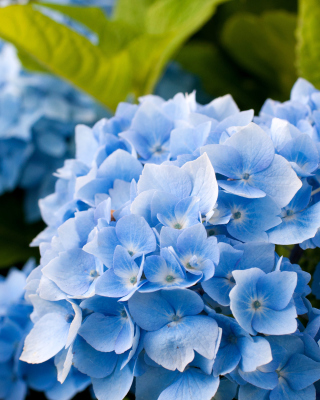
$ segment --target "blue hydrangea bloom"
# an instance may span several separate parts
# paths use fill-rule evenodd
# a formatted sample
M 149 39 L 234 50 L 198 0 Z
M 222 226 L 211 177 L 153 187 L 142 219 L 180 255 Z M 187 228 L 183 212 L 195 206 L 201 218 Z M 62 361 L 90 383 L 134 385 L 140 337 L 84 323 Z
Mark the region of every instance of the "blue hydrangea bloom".
M 304 182 L 303 186 L 296 194 L 287 206 L 282 209 L 281 215 L 282 223 L 268 231 L 269 241 L 273 243 L 282 244 L 300 243 L 307 239 L 315 236 L 319 227 L 320 221 L 320 203 L 310 204 L 312 187 L 306 182 Z
M 262 243 L 250 243 L 243 245 L 238 245 L 232 246 L 226 243 L 220 242 L 218 246 L 220 251 L 220 262 L 216 268 L 214 276 L 207 281 L 202 283 L 202 286 L 205 291 L 210 297 L 221 305 L 226 306 L 230 306 L 230 292 L 235 285 L 235 280 L 232 274 L 234 270 L 244 270 L 252 268 L 254 264 L 263 271 L 267 273 L 272 271 L 274 267 L 274 246 Z
M 297 276 L 297 284 L 293 294 L 293 299 L 298 315 L 302 315 L 307 313 L 308 311 L 306 304 L 306 296 L 311 293 L 311 288 L 307 285 L 311 279 L 311 275 L 307 272 L 302 270 L 300 266 L 296 264 L 291 264 L 288 259 L 284 258 L 280 266 L 280 271 L 291 271 L 296 272 Z M 313 279 L 315 279 L 316 273 L 313 274 Z
M 144 340 L 144 347 L 146 352 L 151 359 L 160 365 L 170 370 L 178 369 L 181 373 L 185 368 L 194 358 L 194 351 L 206 358 L 211 359 L 215 357 L 220 340 L 220 333 L 217 323 L 206 316 L 197 316 L 203 310 L 204 304 L 200 297 L 192 291 L 175 289 L 175 290 L 158 292 L 150 294 L 143 294 L 135 295 L 129 302 L 129 309 L 134 319 L 141 328 L 147 331 Z
M 234 370 L 239 364 L 239 368 L 244 371 L 249 372 L 255 371 L 258 367 L 268 363 L 272 360 L 271 348 L 267 340 L 264 338 L 258 336 L 252 337 L 244 330 L 243 330 L 235 320 L 226 316 L 210 312 L 209 315 L 216 320 L 219 326 L 222 330 L 222 335 L 221 342 L 213 367 L 213 373 L 215 376 L 224 375 Z
M 130 389 L 135 391 L 137 399 L 185 400 L 206 399 L 232 400 L 239 389 L 268 396 L 278 385 L 278 353 L 274 348 L 277 338 L 296 338 L 306 344 L 301 353 L 298 346 L 294 356 L 308 357 L 320 337 L 320 317 L 307 301 L 310 275 L 275 253 L 275 245 L 284 240 L 291 244 L 310 240 L 320 226 L 317 216 L 317 174 L 311 171 L 314 154 L 310 154 L 308 168 L 290 152 L 280 154 L 283 148 L 275 135 L 284 129 L 281 122 L 279 128 L 252 123 L 252 111 L 240 112 L 230 96 L 225 96 L 203 106 L 197 103 L 194 96 L 178 94 L 171 100 L 165 101 L 157 96 L 145 96 L 138 105 L 120 103 L 113 118 L 101 120 L 91 128 L 81 125 L 76 128 L 76 156 L 59 169 L 55 192 L 39 202 L 43 217 L 48 226 L 32 243 L 40 247 L 41 263 L 29 276 L 26 291 L 35 308 L 31 316 L 35 325 L 26 338 L 21 360 L 38 365 L 54 359 L 59 382 L 66 382 L 74 370 L 89 377 L 98 400 L 122 400 Z M 290 387 L 292 392 L 303 390 L 318 379 L 315 372 L 311 380 L 305 379 L 306 386 Z M 288 229 L 287 210 L 294 210 L 294 227 Z M 307 314 L 310 322 L 305 327 L 296 317 Z M 272 239 L 277 229 L 290 232 Z M 313 359 L 309 367 L 317 371 L 318 361 Z M 261 387 L 262 374 L 267 374 L 266 383 Z M 309 174 L 303 177 L 297 165 Z M 291 133 L 298 129 L 285 124 Z M 250 179 L 243 179 L 243 173 L 249 173 Z M 294 359 L 285 371 L 290 371 Z
M 0 126 L 1 130 L 0 141 L 1 154 L 0 171 L 0 194 L 20 187 L 26 191 L 25 207 L 27 219 L 31 221 L 39 218 L 39 211 L 37 205 L 38 199 L 47 195 L 53 190 L 54 184 L 53 172 L 63 164 L 64 159 L 73 155 L 72 139 L 75 125 L 79 123 L 92 124 L 106 112 L 91 99 L 60 80 L 45 74 L 26 72 L 21 66 L 15 51 L 11 45 L 5 43 L 0 52 L 0 69 L 1 73 L 0 84 Z
M 268 399 L 304 399 L 308 400 L 315 399 L 316 392 L 314 383 L 320 379 L 320 352 L 318 346 L 310 346 L 310 336 L 306 335 L 303 339 L 296 336 L 284 336 L 276 337 L 270 336 L 266 338 L 269 342 L 271 346 L 273 356 L 273 360 L 264 366 L 258 367 L 256 371 L 252 372 L 245 372 L 239 369 L 238 372 L 244 383 L 240 384 L 239 395 L 239 400 Z
M 32 320 L 40 318 L 40 314 L 36 314 L 36 310 L 32 311 L 32 305 L 25 290 L 26 279 L 35 264 L 34 260 L 30 260 L 25 266 L 22 271 L 12 268 L 9 272 L 7 278 L 1 278 L 0 285 L 0 397 L 5 400 L 24 400 L 30 389 L 45 392 L 46 397 L 50 400 L 69 400 L 78 392 L 83 390 L 89 385 L 90 381 L 86 376 L 72 367 L 69 375 L 66 381 L 62 384 L 57 381 L 57 371 L 53 358 L 49 359 L 42 364 L 35 365 L 26 363 L 19 360 L 22 350 L 24 339 L 32 327 L 32 323 L 30 320 L 30 312 Z M 42 312 L 38 309 L 38 313 Z
M 255 122 L 261 126 L 273 141 L 276 153 L 286 159 L 303 182 L 303 186 L 292 201 L 283 208 L 281 217 L 285 223 L 271 230 L 270 235 L 270 240 L 280 244 L 286 244 L 295 237 L 296 243 L 300 243 L 303 249 L 319 247 L 319 227 L 317 221 L 318 214 L 317 210 L 319 199 L 318 193 L 319 183 L 319 177 L 320 123 L 320 92 L 305 80 L 300 78 L 292 88 L 290 100 L 282 103 L 268 99 L 261 110 L 259 117 L 255 117 Z
M 292 300 L 293 293 L 297 284 L 297 275 L 295 272 L 283 271 L 274 271 L 267 274 L 258 268 L 249 268 L 251 269 L 239 271 L 240 270 L 233 271 L 233 276 L 235 280 L 236 284 L 230 292 L 230 307 L 234 316 L 240 325 L 240 326 L 253 335 L 256 335 L 258 332 L 266 334 L 282 334 L 294 333 L 297 328 L 296 316 L 297 317 L 296 309 Z
M 219 250 L 217 244 L 217 239 L 214 237 L 207 237 L 207 233 L 205 227 L 201 224 L 197 224 L 185 229 L 181 232 L 173 228 L 165 227 L 161 230 L 160 239 L 160 243 L 161 247 L 172 247 L 181 264 L 191 274 L 197 275 L 202 274 L 201 281 L 205 281 L 211 278 L 215 273 L 215 268 L 219 261 Z
M 206 146 L 200 150 L 207 153 L 216 172 L 226 177 L 227 179 L 219 181 L 219 186 L 228 192 L 244 197 L 251 198 L 260 198 L 268 195 L 281 207 L 287 204 L 301 186 L 301 183 L 289 164 L 283 157 L 276 155 L 273 143 L 266 133 L 258 126 L 252 123 L 235 133 L 222 144 Z

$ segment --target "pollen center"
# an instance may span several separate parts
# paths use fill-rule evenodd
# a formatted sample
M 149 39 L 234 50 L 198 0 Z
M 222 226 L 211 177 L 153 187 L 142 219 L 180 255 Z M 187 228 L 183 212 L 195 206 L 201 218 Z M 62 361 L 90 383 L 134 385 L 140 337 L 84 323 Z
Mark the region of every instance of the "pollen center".
M 238 211 L 234 213 L 233 216 L 234 219 L 240 219 L 241 217 L 241 213 L 242 212 Z
M 98 273 L 96 270 L 91 270 L 90 273 L 90 277 L 94 278 L 98 277 L 99 274 Z
M 130 283 L 135 284 L 137 282 L 137 278 L 138 277 L 134 276 L 130 278 Z
M 191 269 L 197 269 L 188 262 L 186 265 L 186 268 Z
M 258 309 L 261 307 L 261 303 L 257 300 L 253 302 L 253 308 L 257 310 Z
M 169 283 L 173 282 L 175 278 L 171 275 L 167 275 L 169 276 L 165 276 L 167 277 L 165 278 L 168 283 Z
M 174 226 L 175 229 L 182 229 L 182 225 L 180 223 L 176 223 Z
M 244 173 L 243 175 L 243 179 L 246 180 L 248 180 L 250 176 L 248 173 Z
M 294 211 L 292 210 L 287 210 L 286 213 L 287 216 L 292 216 L 294 213 Z
M 163 149 L 161 145 L 157 145 L 154 149 L 154 152 L 159 154 L 163 153 L 164 150 Z

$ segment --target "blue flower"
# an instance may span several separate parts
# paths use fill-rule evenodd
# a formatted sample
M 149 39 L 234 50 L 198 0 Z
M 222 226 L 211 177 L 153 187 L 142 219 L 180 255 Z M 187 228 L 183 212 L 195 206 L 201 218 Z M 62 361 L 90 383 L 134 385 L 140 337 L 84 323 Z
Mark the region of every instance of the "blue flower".
M 286 398 L 295 399 L 302 399 L 310 400 L 315 398 L 315 388 L 313 383 L 320 379 L 320 367 L 319 358 L 320 352 L 317 346 L 313 347 L 313 355 L 308 352 L 308 339 L 302 340 L 295 336 L 284 336 L 278 337 L 270 336 L 266 338 L 270 343 L 274 359 L 264 366 L 258 367 L 256 371 L 252 372 L 245 372 L 239 369 L 238 372 L 243 380 L 248 383 L 244 385 L 240 385 L 239 396 L 239 400 L 244 400 L 261 398 L 270 399 L 282 399 Z
M 11 45 L 5 43 L 0 52 L 0 69 L 2 73 L 0 84 L 0 126 L 1 130 L 0 145 L 1 151 L 0 176 L 0 194 L 19 187 L 26 191 L 25 205 L 26 217 L 30 222 L 39 219 L 38 199 L 52 192 L 55 180 L 51 176 L 53 172 L 63 164 L 64 159 L 73 155 L 71 140 L 76 123 L 93 123 L 106 112 L 91 99 L 60 80 L 45 74 L 30 73 L 23 70 L 16 54 Z
M 236 284 L 230 292 L 230 307 L 235 318 L 242 328 L 252 335 L 259 333 L 281 335 L 292 333 L 297 329 L 297 323 L 296 319 L 297 315 L 295 307 L 292 299 L 293 293 L 297 284 L 297 276 L 296 272 L 278 271 L 271 272 L 267 274 L 258 268 L 251 268 L 251 269 L 239 271 L 233 271 L 233 276 L 235 280 Z
M 134 324 L 125 306 L 114 299 L 109 299 L 98 296 L 83 301 L 80 307 L 94 312 L 85 319 L 78 333 L 95 349 L 104 352 L 110 352 L 115 351 L 115 353 L 120 354 L 128 350 L 132 347 L 134 336 Z
M 214 276 L 206 282 L 202 282 L 202 287 L 209 296 L 223 306 L 230 306 L 230 300 L 229 295 L 231 290 L 235 285 L 235 281 L 232 273 L 235 270 L 244 270 L 249 269 L 255 266 L 267 273 L 272 271 L 274 268 L 274 246 L 266 243 L 257 243 L 237 244 L 233 247 L 226 243 L 221 242 L 218 244 L 220 252 L 220 262 L 216 268 Z
M 267 232 L 270 242 L 280 244 L 287 244 L 300 243 L 309 238 L 313 238 L 316 234 L 320 226 L 320 203 L 318 202 L 310 206 L 311 191 L 312 187 L 305 181 L 302 187 L 293 198 L 287 206 L 282 209 L 281 215 L 282 223 L 271 229 Z
M 281 223 L 280 215 L 281 210 L 277 205 L 270 197 L 266 197 L 254 199 L 250 199 L 223 192 L 219 192 L 218 202 L 226 209 L 230 210 L 230 218 L 226 222 L 226 228 L 229 235 L 238 240 L 245 242 L 255 241 L 268 242 L 268 236 L 267 231 Z
M 219 249 L 217 245 L 217 241 L 215 237 L 207 237 L 206 228 L 201 224 L 197 224 L 193 226 L 185 229 L 181 232 L 178 230 L 166 227 L 162 228 L 160 236 L 160 244 L 161 248 L 168 247 L 172 247 L 174 250 L 180 262 L 189 273 L 197 275 L 201 274 L 201 282 L 210 279 L 215 273 L 215 268 L 219 261 Z
M 168 145 L 169 145 L 170 134 L 173 128 L 173 123 L 161 110 L 157 105 L 150 101 L 145 101 L 136 113 L 133 119 L 129 130 L 121 134 L 121 136 L 127 139 L 134 147 L 144 162 L 149 162 L 159 164 L 168 159 L 169 153 Z
M 114 256 L 113 267 L 106 271 L 101 278 L 98 280 L 96 288 L 96 293 L 102 296 L 119 298 L 122 297 L 122 301 L 127 299 L 133 295 L 136 290 L 138 290 L 143 282 L 140 282 L 142 274 L 144 270 L 144 258 L 141 262 L 139 267 L 135 261 L 134 261 L 126 249 L 119 245 L 115 248 Z
M 26 338 L 24 349 L 20 358 L 23 361 L 37 364 L 48 360 L 60 352 L 63 348 L 68 349 L 73 342 L 81 325 L 82 319 L 82 313 L 80 307 L 75 303 L 63 300 L 58 302 L 51 302 L 42 299 L 36 295 L 30 295 L 29 298 L 33 302 L 34 308 L 31 318 L 34 323 L 34 327 Z
M 194 292 L 187 290 L 176 289 L 174 290 L 143 294 L 137 293 L 129 300 L 129 309 L 136 323 L 147 332 L 144 338 L 144 348 L 149 357 L 158 364 L 165 368 L 173 371 L 177 369 L 182 372 L 187 365 L 194 359 L 195 351 L 204 357 L 211 359 L 215 357 L 220 341 L 220 332 L 217 323 L 209 317 L 198 315 L 203 309 L 204 305 L 200 297 Z
M 216 320 L 219 326 L 222 330 L 222 336 L 220 345 L 213 367 L 213 372 L 214 376 L 225 375 L 228 373 L 233 371 L 238 365 L 241 370 L 248 372 L 256 371 L 256 368 L 272 361 L 272 357 L 270 345 L 266 339 L 258 336 L 252 338 L 246 331 L 242 329 L 234 319 L 211 312 L 208 314 Z
M 170 371 L 167 370 L 158 366 L 147 366 L 147 370 L 142 376 L 137 378 L 136 397 L 137 400 L 142 400 L 147 398 L 151 400 L 164 399 L 168 399 L 172 400 L 177 399 L 185 399 L 190 400 L 197 396 L 201 396 L 201 399 L 211 400 L 212 396 L 216 393 L 219 383 L 219 379 L 214 377 L 208 373 L 196 368 L 191 367 L 186 371 L 182 373 Z
M 38 391 L 45 392 L 48 399 L 53 400 L 58 399 L 69 400 L 79 391 L 84 390 L 90 383 L 90 379 L 72 367 L 68 376 L 63 384 L 57 381 L 57 370 L 53 358 L 40 364 L 28 364 L 19 360 L 25 338 L 32 326 L 30 319 L 30 314 L 32 310 L 32 306 L 28 300 L 28 294 L 24 300 L 25 293 L 24 288 L 27 276 L 31 271 L 34 266 L 34 261 L 30 260 L 25 266 L 22 272 L 15 269 L 11 269 L 7 278 L 0 280 L 1 293 L 0 298 L 0 395 L 3 400 L 18 399 L 22 400 L 26 397 L 29 388 Z M 37 320 L 45 310 L 38 307 L 36 312 L 32 312 L 32 319 Z M 33 301 L 37 302 L 36 296 L 34 295 Z
M 209 296 L 220 304 L 224 306 L 230 305 L 229 293 L 234 286 L 235 285 L 235 281 L 232 274 L 232 271 L 238 269 L 238 265 L 243 254 L 243 251 L 234 249 L 233 247 L 227 244 L 223 243 L 219 243 L 220 255 L 220 261 L 215 271 L 214 275 L 211 279 L 206 282 L 202 282 L 202 287 Z
M 158 165 L 147 164 L 144 169 L 137 185 L 138 195 L 132 204 L 131 211 L 135 214 L 139 214 L 145 217 L 148 222 L 152 224 L 157 223 L 156 219 L 165 225 L 177 229 L 184 229 L 199 222 L 195 215 L 199 218 L 199 213 L 206 215 L 212 210 L 216 202 L 218 191 L 215 175 L 212 167 L 207 156 L 204 155 L 195 160 L 188 162 L 180 168 L 173 165 Z
M 260 127 L 252 123 L 235 133 L 221 145 L 209 145 L 201 148 L 201 152 L 207 153 L 216 172 L 226 177 L 228 180 L 218 180 L 219 186 L 230 193 L 249 198 L 260 198 L 268 195 L 281 207 L 286 206 L 300 187 L 301 183 L 288 163 L 282 157 L 275 155 L 274 146 L 271 139 L 268 136 Z
M 200 280 L 200 276 L 186 273 L 170 250 L 167 248 L 162 248 L 159 256 L 156 255 L 147 257 L 144 269 L 144 273 L 147 280 L 138 291 L 143 293 L 152 292 L 163 289 L 186 288 L 193 285 Z
M 131 215 L 120 218 L 115 227 L 111 226 L 103 228 L 94 235 L 92 240 L 87 243 L 84 247 L 85 251 L 98 257 L 107 268 L 112 268 L 114 260 L 114 253 L 117 246 L 121 246 L 127 250 L 128 254 L 135 259 L 143 254 L 147 254 L 156 250 L 156 241 L 154 233 L 147 223 L 141 216 L 135 215 Z
M 307 285 L 311 279 L 311 275 L 307 272 L 302 270 L 300 266 L 296 264 L 291 264 L 288 259 L 283 259 L 280 268 L 281 271 L 293 271 L 297 273 L 297 284 L 293 296 L 294 303 L 298 314 L 299 315 L 307 314 L 308 310 L 305 304 L 306 296 L 311 293 L 311 288 Z M 313 275 L 313 279 L 315 279 L 316 273 Z

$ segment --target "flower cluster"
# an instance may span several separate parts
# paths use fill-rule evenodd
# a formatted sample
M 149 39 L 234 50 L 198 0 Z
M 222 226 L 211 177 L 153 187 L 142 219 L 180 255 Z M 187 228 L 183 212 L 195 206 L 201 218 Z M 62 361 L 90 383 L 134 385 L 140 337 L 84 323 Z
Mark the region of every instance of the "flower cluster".
M 32 243 L 40 246 L 41 262 L 28 278 L 27 293 L 34 306 L 33 317 L 34 326 L 26 338 L 21 360 L 33 364 L 40 364 L 54 358 L 59 381 L 64 382 L 74 368 L 91 378 L 95 395 L 100 400 L 122 400 L 131 388 L 135 388 L 136 400 L 189 400 L 232 399 L 238 393 L 239 400 L 258 399 L 315 399 L 315 382 L 320 379 L 319 314 L 308 301 L 310 274 L 275 254 L 275 243 L 293 244 L 312 239 L 320 225 L 320 215 L 313 191 L 313 174 L 318 168 L 319 154 L 307 147 L 308 167 L 292 156 L 305 148 L 293 146 L 290 141 L 300 140 L 307 145 L 309 140 L 297 128 L 275 118 L 268 129 L 252 122 L 253 110 L 240 112 L 229 94 L 203 106 L 197 103 L 194 95 L 179 94 L 167 102 L 157 96 L 142 97 L 138 106 L 121 102 L 113 118 L 100 120 L 92 129 L 82 125 L 76 128 L 76 157 L 67 161 L 57 172 L 56 192 L 40 201 L 42 216 L 48 226 Z M 298 315 L 310 316 L 306 327 L 299 322 Z M 285 147 L 278 148 L 281 136 L 287 140 Z
M 320 146 L 320 91 L 301 77 L 292 88 L 290 100 L 282 103 L 268 99 L 261 109 L 260 116 L 255 118 L 256 122 L 266 131 L 273 141 L 276 153 L 287 159 L 303 183 L 303 186 L 292 202 L 283 209 L 283 224 L 272 234 L 279 243 L 286 244 L 294 242 L 301 243 L 302 249 L 320 247 L 320 231 L 315 231 L 317 221 L 312 228 L 310 223 L 318 212 L 315 204 L 319 202 L 320 196 L 319 154 Z
M 32 305 L 29 296 L 25 293 L 25 289 L 27 277 L 34 267 L 34 260 L 29 260 L 21 272 L 13 267 L 9 272 L 7 278 L 1 277 L 0 284 L 0 398 L 4 400 L 24 400 L 30 389 L 38 391 L 45 392 L 46 396 L 49 400 L 69 400 L 78 392 L 83 390 L 90 384 L 90 379 L 73 368 L 70 373 L 66 381 L 62 384 L 57 381 L 57 376 L 53 358 L 43 364 L 39 365 L 28 364 L 19 360 L 22 351 L 24 339 L 32 327 L 32 323 L 30 320 L 30 314 L 33 321 L 38 318 L 32 311 Z
M 33 221 L 39 218 L 38 200 L 52 192 L 55 180 L 52 175 L 55 170 L 62 165 L 65 159 L 74 155 L 72 139 L 75 125 L 79 123 L 92 124 L 102 117 L 104 112 L 94 101 L 62 81 L 48 75 L 39 73 L 28 73 L 22 67 L 17 57 L 15 49 L 10 45 L 2 42 L 0 50 L 0 194 L 20 187 L 26 191 L 25 207 L 27 220 Z

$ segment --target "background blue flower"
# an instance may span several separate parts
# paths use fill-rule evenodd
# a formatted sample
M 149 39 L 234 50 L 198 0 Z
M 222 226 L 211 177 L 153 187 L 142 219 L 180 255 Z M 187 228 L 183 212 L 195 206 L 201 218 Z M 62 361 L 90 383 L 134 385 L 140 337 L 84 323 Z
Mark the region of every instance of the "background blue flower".
M 33 321 L 39 319 L 44 312 L 44 308 L 50 304 L 40 299 L 43 306 L 32 311 L 32 304 L 28 298 L 24 298 L 25 294 L 25 286 L 27 277 L 35 266 L 35 261 L 31 259 L 24 267 L 22 271 L 12 268 L 7 277 L 0 280 L 0 287 L 1 291 L 0 300 L 0 396 L 5 400 L 24 400 L 30 389 L 45 392 L 46 397 L 50 400 L 54 400 L 58 399 L 69 400 L 78 392 L 82 391 L 89 385 L 90 381 L 86 376 L 80 373 L 72 367 L 69 376 L 62 385 L 57 380 L 57 370 L 53 359 L 50 356 L 47 361 L 41 364 L 28 364 L 19 360 L 22 350 L 24 339 L 32 327 L 32 323 L 30 317 L 31 312 Z M 39 298 L 36 303 L 39 304 Z

